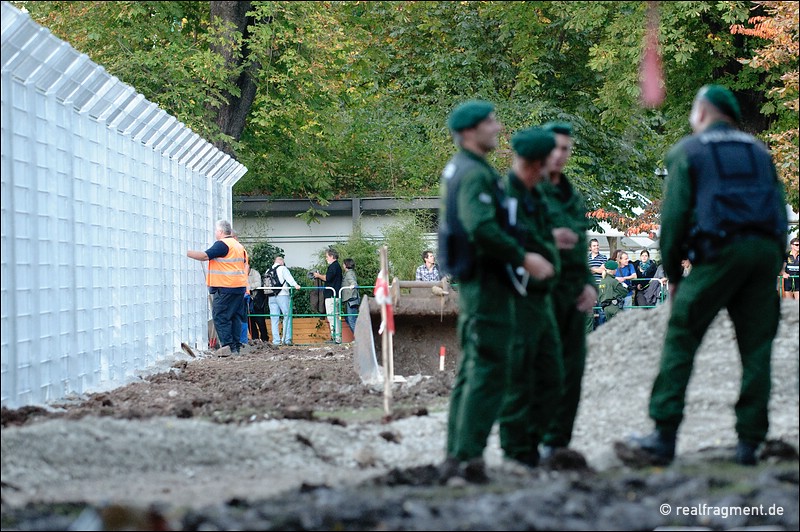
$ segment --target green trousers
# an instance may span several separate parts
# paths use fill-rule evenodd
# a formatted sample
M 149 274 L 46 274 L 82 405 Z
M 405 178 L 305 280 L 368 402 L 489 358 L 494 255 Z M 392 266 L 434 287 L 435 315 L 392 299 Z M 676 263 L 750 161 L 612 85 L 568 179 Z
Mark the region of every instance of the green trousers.
M 485 276 L 482 280 L 462 283 L 459 288 L 460 311 L 458 321 L 458 336 L 462 354 L 450 400 L 446 449 L 448 456 L 464 461 L 482 456 L 490 433 L 499 412 L 506 384 L 507 363 L 515 324 L 514 298 L 509 288 L 490 276 Z
M 564 370 L 564 383 L 562 396 L 556 407 L 551 422 L 542 439 L 542 443 L 556 447 L 565 447 L 569 445 L 580 400 L 582 382 L 586 358 L 586 324 L 587 313 L 579 311 L 575 305 L 576 297 L 553 297 L 553 305 L 561 343 L 561 353 Z M 567 294 L 569 290 L 558 290 L 554 293 Z
M 748 239 L 726 246 L 714 263 L 694 265 L 691 274 L 681 280 L 676 296 L 672 300 L 672 307 L 662 353 L 659 373 L 653 385 L 650 401 L 649 413 L 659 430 L 676 433 L 683 417 L 686 390 L 692 370 L 695 354 L 708 327 L 721 309 L 726 308 L 734 325 L 742 367 L 742 375 L 739 398 L 735 406 L 737 434 L 740 440 L 757 444 L 764 440 L 768 431 L 768 403 L 771 386 L 771 348 L 780 318 L 780 303 L 775 286 L 775 280 L 781 265 L 780 248 L 773 242 L 761 239 Z
M 517 327 L 514 336 L 514 341 L 508 362 L 507 387 L 499 418 L 499 433 L 501 447 L 507 457 L 525 462 L 538 455 L 538 444 L 548 427 L 561 399 L 564 377 L 564 369 L 561 356 L 561 347 L 550 295 L 531 293 L 526 297 L 516 297 Z

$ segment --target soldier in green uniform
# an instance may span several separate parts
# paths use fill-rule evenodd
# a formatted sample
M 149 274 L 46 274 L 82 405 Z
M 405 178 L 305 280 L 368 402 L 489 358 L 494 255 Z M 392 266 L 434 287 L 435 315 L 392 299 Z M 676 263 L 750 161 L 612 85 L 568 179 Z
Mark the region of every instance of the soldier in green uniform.
M 598 288 L 599 292 L 598 299 L 598 304 L 605 316 L 606 321 L 611 320 L 622 308 L 623 302 L 628 293 L 628 289 L 613 275 L 618 267 L 618 262 L 610 260 L 604 264 L 605 270 L 601 279 L 598 283 Z
M 564 370 L 564 385 L 562 398 L 558 404 L 551 423 L 543 437 L 541 453 L 543 459 L 547 459 L 555 450 L 567 447 L 570 442 L 579 403 L 586 356 L 586 320 L 597 298 L 596 279 L 589 269 L 586 258 L 587 241 L 586 233 L 589 228 L 586 217 L 587 211 L 583 197 L 573 186 L 563 171 L 571 155 L 573 146 L 572 126 L 565 122 L 548 122 L 542 126 L 545 130 L 554 132 L 556 144 L 548 162 L 549 176 L 540 186 L 547 206 L 548 220 L 553 229 L 561 260 L 561 271 L 552 297 L 561 345 Z
M 441 480 L 445 482 L 455 475 L 470 481 L 483 482 L 487 480 L 483 454 L 489 434 L 497 416 L 505 390 L 506 372 L 512 334 L 516 325 L 513 301 L 513 289 L 507 271 L 525 270 L 538 279 L 553 277 L 553 265 L 537 254 L 526 252 L 509 231 L 509 219 L 504 208 L 505 195 L 499 175 L 485 159 L 486 155 L 497 147 L 501 124 L 497 121 L 492 103 L 477 100 L 463 103 L 455 108 L 448 118 L 448 126 L 459 149 L 444 168 L 441 179 L 441 205 L 439 219 L 439 254 L 442 270 L 458 283 L 460 312 L 457 326 L 462 355 L 450 401 L 447 441 L 447 457 L 441 468 Z
M 561 361 L 560 344 L 551 298 L 551 293 L 560 272 L 560 259 L 546 215 L 545 206 L 538 186 L 547 176 L 546 160 L 555 146 L 555 135 L 542 129 L 530 128 L 516 132 L 511 140 L 514 155 L 512 167 L 506 178 L 505 185 L 508 192 L 508 209 L 512 218 L 516 218 L 516 235 L 526 251 L 537 253 L 553 264 L 555 276 L 544 280 L 527 279 L 526 295 L 517 294 L 515 298 L 517 325 L 508 364 L 508 385 L 499 420 L 500 443 L 506 457 L 531 467 L 537 466 L 539 461 L 538 445 L 561 396 L 563 381 L 563 365 Z
M 722 308 L 726 308 L 734 325 L 742 366 L 740 394 L 735 407 L 738 442 L 734 461 L 746 465 L 756 464 L 756 450 L 768 433 L 768 404 L 771 382 L 771 346 L 778 327 L 780 310 L 775 280 L 780 268 L 787 226 L 784 196 L 770 153 L 760 141 L 735 127 L 741 119 L 739 104 L 731 92 L 720 85 L 706 85 L 699 90 L 694 100 L 689 121 L 694 133 L 684 138 L 669 151 L 666 158 L 668 174 L 665 184 L 660 242 L 665 272 L 670 281 L 672 306 L 658 374 L 652 388 L 649 413 L 655 424 L 655 431 L 647 436 L 616 444 L 617 453 L 624 461 L 631 452 L 640 460 L 643 454 L 651 463 L 666 464 L 674 459 L 676 435 L 683 417 L 686 390 L 696 352 L 709 325 Z M 682 278 L 681 261 L 687 257 L 693 265 L 691 275 Z

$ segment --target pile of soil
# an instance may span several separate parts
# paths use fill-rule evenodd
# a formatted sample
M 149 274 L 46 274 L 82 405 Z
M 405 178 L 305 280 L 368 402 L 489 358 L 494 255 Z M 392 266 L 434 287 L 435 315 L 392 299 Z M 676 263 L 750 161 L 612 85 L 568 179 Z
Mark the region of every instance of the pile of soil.
M 454 376 L 452 368 L 429 375 L 409 375 L 393 385 L 389 414 L 382 384 L 362 384 L 355 368 L 352 345 L 292 346 L 251 345 L 242 356 L 219 358 L 210 353 L 178 354 L 167 368 L 153 368 L 131 384 L 42 407 L 2 409 L 2 528 L 23 530 L 106 529 L 244 530 L 643 529 L 674 525 L 728 529 L 740 526 L 770 525 L 797 530 L 798 524 L 798 310 L 795 302 L 785 301 L 781 326 L 773 348 L 770 442 L 757 468 L 733 465 L 729 459 L 736 441 L 733 411 L 741 373 L 733 328 L 725 312 L 716 319 L 698 353 L 675 463 L 667 468 L 630 469 L 619 462 L 612 451 L 613 442 L 632 432 L 648 432 L 647 403 L 665 329 L 668 306 L 624 312 L 591 334 L 583 394 L 572 446 L 588 459 L 588 468 L 573 462 L 530 470 L 504 462 L 494 431 L 485 452 L 491 483 L 484 485 L 439 485 L 435 466 L 443 460 L 448 399 Z M 394 342 L 403 342 L 400 329 Z

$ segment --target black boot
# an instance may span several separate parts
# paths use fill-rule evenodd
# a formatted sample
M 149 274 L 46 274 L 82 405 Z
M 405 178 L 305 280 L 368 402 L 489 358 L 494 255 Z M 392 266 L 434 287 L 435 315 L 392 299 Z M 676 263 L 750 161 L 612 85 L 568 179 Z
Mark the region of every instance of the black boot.
M 735 456 L 735 462 L 741 465 L 752 466 L 757 465 L 757 459 L 756 452 L 759 444 L 739 440 L 737 444 Z
M 670 464 L 675 456 L 676 434 L 656 430 L 645 437 L 632 437 L 626 442 L 616 442 L 615 451 L 618 457 L 626 464 L 636 466 L 658 465 L 662 466 Z
M 449 457 L 438 467 L 439 481 L 440 484 L 445 485 L 453 478 L 458 477 L 469 483 L 478 484 L 485 484 L 490 480 L 486 472 L 486 468 L 485 463 L 481 456 L 465 461 L 460 461 L 453 457 Z
M 632 442 L 639 445 L 642 450 L 651 454 L 656 465 L 667 465 L 674 460 L 676 439 L 675 434 L 670 434 L 657 430 L 648 435 L 640 438 L 633 438 Z
M 475 484 L 484 484 L 489 482 L 489 478 L 486 472 L 486 466 L 484 460 L 480 458 L 474 458 L 463 464 L 463 476 L 467 482 Z
M 443 463 L 438 466 L 439 483 L 443 485 L 447 484 L 450 479 L 459 476 L 460 461 L 454 457 L 447 457 Z

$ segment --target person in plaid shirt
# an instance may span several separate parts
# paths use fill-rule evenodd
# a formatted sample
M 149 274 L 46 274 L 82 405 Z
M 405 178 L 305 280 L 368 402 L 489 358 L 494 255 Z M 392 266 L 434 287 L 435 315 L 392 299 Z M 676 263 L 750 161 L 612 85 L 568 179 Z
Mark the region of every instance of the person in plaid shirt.
M 416 271 L 416 280 L 421 281 L 440 281 L 442 277 L 438 266 L 435 262 L 435 257 L 432 251 L 427 250 L 422 253 L 423 264 L 418 267 Z

